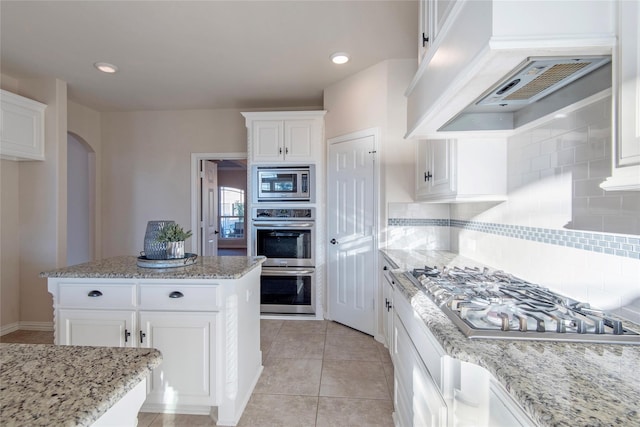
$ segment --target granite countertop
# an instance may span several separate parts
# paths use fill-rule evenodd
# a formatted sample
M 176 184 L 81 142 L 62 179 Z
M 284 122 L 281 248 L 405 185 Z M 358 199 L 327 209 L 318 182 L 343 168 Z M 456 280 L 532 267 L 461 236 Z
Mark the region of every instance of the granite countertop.
M 532 419 L 541 426 L 640 426 L 640 346 L 624 344 L 605 344 L 510 340 L 472 339 L 465 337 L 449 319 L 403 272 L 415 267 L 432 266 L 481 266 L 481 264 L 449 252 L 441 251 L 422 251 L 382 250 L 383 255 L 399 269 L 392 271 L 397 290 L 407 298 L 448 355 L 459 360 L 476 364 L 488 370 L 506 389 Z
M 40 277 L 57 278 L 74 278 L 139 279 L 238 279 L 259 266 L 265 261 L 265 257 L 222 256 L 198 257 L 195 263 L 188 266 L 158 269 L 137 267 L 137 256 L 119 256 L 85 263 L 40 273 Z
M 0 348 L 1 382 L 0 387 L 0 426 L 87 426 L 92 424 L 127 393 L 143 380 L 151 370 L 161 363 L 162 357 L 158 350 L 150 348 L 123 348 L 64 346 L 29 344 L 11 344 L 1 343 Z

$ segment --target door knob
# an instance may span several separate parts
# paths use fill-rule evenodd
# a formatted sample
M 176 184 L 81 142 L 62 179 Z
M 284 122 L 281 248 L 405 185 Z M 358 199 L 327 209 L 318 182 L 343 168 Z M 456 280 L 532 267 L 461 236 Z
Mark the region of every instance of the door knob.
M 334 238 L 333 237 L 330 241 L 330 243 L 335 245 L 336 244 L 339 242 Z
M 219 234 L 219 232 L 220 231 L 216 230 L 215 229 L 214 234 L 218 235 L 216 234 Z

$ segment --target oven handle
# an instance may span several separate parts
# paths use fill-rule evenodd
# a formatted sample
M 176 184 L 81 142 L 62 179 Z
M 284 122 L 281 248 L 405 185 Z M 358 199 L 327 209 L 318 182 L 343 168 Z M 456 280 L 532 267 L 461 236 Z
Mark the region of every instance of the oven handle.
M 313 274 L 315 273 L 314 269 L 303 269 L 281 268 L 277 268 L 267 267 L 262 269 L 262 275 L 268 276 L 273 275 L 298 275 Z
M 313 223 L 305 222 L 306 223 L 290 222 L 263 222 L 259 223 L 257 222 L 253 222 L 253 226 L 258 227 L 279 227 L 302 228 L 307 228 L 315 226 Z

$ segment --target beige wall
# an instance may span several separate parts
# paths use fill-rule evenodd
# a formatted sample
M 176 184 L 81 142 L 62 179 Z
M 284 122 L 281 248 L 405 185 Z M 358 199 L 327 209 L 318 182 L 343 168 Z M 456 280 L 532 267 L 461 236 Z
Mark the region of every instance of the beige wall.
M 4 87 L 18 94 L 46 104 L 45 119 L 45 161 L 29 161 L 8 165 L 6 161 L 2 161 L 2 208 L 3 250 L 1 255 L 3 271 L 0 285 L 2 289 L 2 328 L 15 327 L 15 322 L 20 321 L 20 327 L 37 329 L 51 327 L 52 315 L 52 300 L 46 289 L 46 280 L 38 277 L 41 271 L 63 266 L 66 260 L 66 152 L 67 112 L 66 83 L 53 78 L 39 79 L 14 79 L 2 77 Z M 17 238 L 13 249 L 6 247 L 5 236 Z M 3 268 L 10 263 L 15 263 L 12 268 Z M 16 309 L 19 313 L 19 319 L 15 319 Z
M 94 219 L 93 235 L 94 239 L 94 251 L 95 259 L 100 259 L 102 254 L 101 241 L 102 203 L 101 199 L 102 191 L 102 170 L 101 163 L 102 155 L 101 132 L 101 113 L 71 101 L 67 103 L 67 114 L 68 120 L 67 127 L 69 132 L 80 138 L 91 147 L 94 153 L 95 181 L 92 186 L 95 203 L 93 215 Z
M 191 153 L 225 153 L 246 152 L 246 128 L 239 110 L 231 109 L 215 110 L 151 111 L 102 113 L 101 119 L 102 167 L 102 256 L 135 255 L 142 251 L 146 225 L 149 220 L 173 219 L 186 228 L 190 226 L 191 197 L 190 193 Z M 190 251 L 193 237 L 186 242 L 186 250 Z
M 0 167 L 0 296 L 0 327 L 14 326 L 20 321 L 19 298 L 20 291 L 19 258 L 20 241 L 19 236 L 19 204 L 17 203 L 19 187 L 18 176 L 18 162 L 5 160 L 0 160 Z
M 388 60 L 371 67 L 325 89 L 324 94 L 324 108 L 328 111 L 325 117 L 325 132 L 328 139 L 361 130 L 376 127 L 380 129 L 381 140 L 378 147 L 381 167 L 380 212 L 380 224 L 386 224 L 386 208 L 388 202 L 413 202 L 415 145 L 413 141 L 404 140 L 406 129 L 406 100 L 404 92 L 416 70 L 417 65 L 415 60 Z M 381 238 L 384 243 L 384 229 Z

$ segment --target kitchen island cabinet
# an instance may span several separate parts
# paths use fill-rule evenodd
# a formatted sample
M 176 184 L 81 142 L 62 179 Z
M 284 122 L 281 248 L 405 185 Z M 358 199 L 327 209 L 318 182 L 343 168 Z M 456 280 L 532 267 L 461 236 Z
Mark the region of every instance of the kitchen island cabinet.
M 162 356 L 156 349 L 147 349 L 61 346 L 1 343 L 0 348 L 0 365 L 2 369 L 2 386 L 0 390 L 0 426 L 137 426 L 137 415 L 146 395 L 146 375 L 161 364 Z
M 634 374 L 640 364 L 640 346 L 624 344 L 604 344 L 590 343 L 467 338 L 436 304 L 432 302 L 403 272 L 417 267 L 430 266 L 457 266 L 484 267 L 477 262 L 446 251 L 424 251 L 382 250 L 383 255 L 399 267 L 390 274 L 395 283 L 394 309 L 401 319 L 417 329 L 410 330 L 407 324 L 407 333 L 418 350 L 427 342 L 435 342 L 443 353 L 438 364 L 429 362 L 424 365 L 434 366 L 442 376 L 440 381 L 432 375 L 448 407 L 448 426 L 471 419 L 474 425 L 482 425 L 483 420 L 490 420 L 483 425 L 534 425 L 538 426 L 577 425 L 607 426 L 612 425 L 640 425 L 640 414 L 636 403 L 640 401 L 640 377 Z M 640 326 L 628 321 L 629 326 L 637 330 Z M 419 351 L 420 356 L 438 353 Z M 409 311 L 412 320 L 401 315 Z
M 54 296 L 55 344 L 78 345 L 145 347 L 160 349 L 164 357 L 164 363 L 149 376 L 148 395 L 142 411 L 202 414 L 213 414 L 212 409 L 217 406 L 217 425 L 236 425 L 262 371 L 262 359 L 260 348 L 259 278 L 264 257 L 200 257 L 195 264 L 183 267 L 160 269 L 139 268 L 135 256 L 124 256 L 97 261 L 43 273 L 48 279 L 48 290 Z

